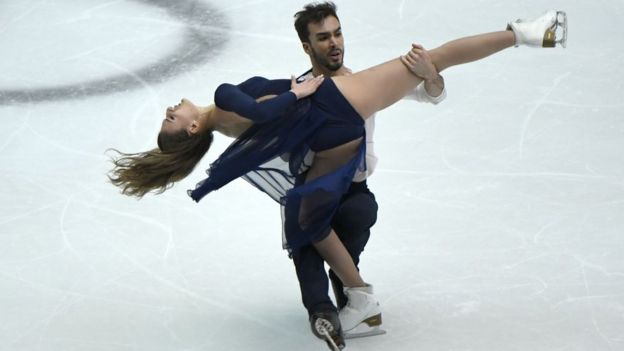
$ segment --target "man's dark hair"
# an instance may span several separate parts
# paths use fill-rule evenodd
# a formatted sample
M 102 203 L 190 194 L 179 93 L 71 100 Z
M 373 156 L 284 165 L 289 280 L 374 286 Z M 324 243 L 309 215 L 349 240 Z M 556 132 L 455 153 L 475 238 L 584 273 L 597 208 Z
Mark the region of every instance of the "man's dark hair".
M 337 7 L 333 2 L 324 2 L 320 3 L 311 3 L 303 7 L 305 8 L 294 15 L 295 19 L 295 28 L 302 43 L 303 42 L 310 42 L 309 37 L 310 34 L 308 28 L 308 23 L 321 23 L 326 17 L 332 16 L 339 20 L 339 19 L 336 13 Z

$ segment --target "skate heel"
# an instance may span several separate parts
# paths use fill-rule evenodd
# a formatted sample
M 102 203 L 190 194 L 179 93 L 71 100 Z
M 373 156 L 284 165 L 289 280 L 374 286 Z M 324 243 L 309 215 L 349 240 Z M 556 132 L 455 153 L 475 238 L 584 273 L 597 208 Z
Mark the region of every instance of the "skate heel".
M 345 332 L 344 337 L 345 339 L 349 339 L 367 337 L 381 335 L 386 334 L 385 330 L 381 329 L 382 322 L 381 313 L 380 314 L 367 318 L 360 323 L 355 327 Z
M 555 32 L 551 30 L 547 30 L 544 36 L 542 47 L 547 47 L 551 48 L 556 46 L 556 36 Z
M 364 323 L 370 327 L 374 327 L 379 326 L 382 324 L 382 320 L 381 313 L 380 313 L 373 316 L 367 318 L 362 321 L 361 323 Z

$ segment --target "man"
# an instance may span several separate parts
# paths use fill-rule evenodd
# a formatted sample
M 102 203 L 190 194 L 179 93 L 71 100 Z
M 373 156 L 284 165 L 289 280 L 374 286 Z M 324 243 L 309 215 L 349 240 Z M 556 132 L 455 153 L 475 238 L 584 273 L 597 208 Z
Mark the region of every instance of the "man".
M 330 269 L 329 274 L 332 284 L 337 306 L 331 300 L 328 294 L 328 279 L 323 260 L 311 244 L 292 254 L 300 286 L 303 303 L 308 312 L 312 330 L 317 337 L 324 338 L 323 334 L 328 333 L 328 344 L 334 343 L 340 348 L 344 347 L 344 339 L 337 309 L 343 309 L 347 304 L 347 299 L 343 291 L 343 286 L 339 278 Z M 344 45 L 341 26 L 336 11 L 336 6 L 330 2 L 307 4 L 303 10 L 295 13 L 295 27 L 305 52 L 310 58 L 312 68 L 297 79 L 300 81 L 320 75 L 327 77 L 351 74 L 351 70 L 343 65 Z M 366 178 L 374 171 L 377 161 L 373 147 L 374 116 L 366 120 L 366 170 L 356 174 L 348 191 L 342 198 L 340 205 L 332 221 L 332 226 L 350 254 L 356 266 L 370 236 L 370 228 L 376 223 L 378 206 L 373 193 L 367 187 Z M 442 77 L 435 72 L 436 79 L 426 81 L 415 90 L 413 96 L 416 100 L 430 102 L 436 104 L 444 99 L 446 94 Z M 372 327 L 363 322 L 353 330 L 345 332 L 347 337 L 367 336 L 383 333 L 378 326 L 381 322 L 380 317 L 377 325 Z

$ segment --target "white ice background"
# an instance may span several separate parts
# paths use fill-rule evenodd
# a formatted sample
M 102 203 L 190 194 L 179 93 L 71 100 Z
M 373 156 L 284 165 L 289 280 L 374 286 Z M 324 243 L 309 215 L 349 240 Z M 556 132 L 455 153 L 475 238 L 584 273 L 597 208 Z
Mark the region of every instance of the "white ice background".
M 211 104 L 214 88 L 223 82 L 237 83 L 256 74 L 279 79 L 304 72 L 310 66 L 294 31 L 292 15 L 306 2 L 269 0 L 189 1 L 2 0 L 0 12 L 0 351 L 326 350 L 326 346 L 310 333 L 292 263 L 282 249 L 279 207 L 245 182 L 238 180 L 196 204 L 186 194 L 229 141 L 220 137 L 194 173 L 161 196 L 149 195 L 139 201 L 121 195 L 105 178 L 110 166 L 106 148 L 135 152 L 152 148 L 164 109 L 186 97 L 200 104 Z M 444 71 L 449 98 L 437 107 L 402 101 L 378 114 L 375 141 L 381 163 L 369 183 L 380 204 L 379 218 L 360 264 L 364 279 L 374 284 L 382 307 L 387 335 L 348 341 L 347 350 L 624 350 L 624 330 L 624 3 L 620 0 L 345 1 L 337 1 L 346 43 L 345 64 L 356 71 L 405 53 L 413 41 L 432 48 L 456 37 L 503 29 L 509 20 L 536 15 L 549 8 L 566 9 L 570 24 L 568 49 L 512 48 L 482 61 Z

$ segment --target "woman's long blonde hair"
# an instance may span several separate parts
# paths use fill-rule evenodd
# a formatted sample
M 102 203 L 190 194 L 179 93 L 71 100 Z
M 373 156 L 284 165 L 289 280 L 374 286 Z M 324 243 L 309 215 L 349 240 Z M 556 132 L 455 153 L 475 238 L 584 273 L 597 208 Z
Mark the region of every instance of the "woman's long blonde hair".
M 211 146 L 213 139 L 213 131 L 208 131 L 202 134 L 194 135 L 189 135 L 185 129 L 174 133 L 168 133 L 160 132 L 158 136 L 158 147 L 149 151 L 137 153 L 124 153 L 114 149 L 110 149 L 120 156 L 111 160 L 114 166 L 108 176 L 112 184 L 121 188 L 122 194 L 141 198 L 148 192 L 153 191 L 158 194 L 172 187 L 174 183 L 186 177 L 194 168 Z

